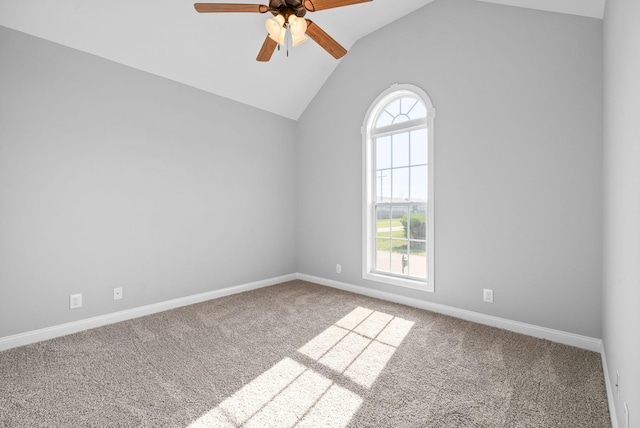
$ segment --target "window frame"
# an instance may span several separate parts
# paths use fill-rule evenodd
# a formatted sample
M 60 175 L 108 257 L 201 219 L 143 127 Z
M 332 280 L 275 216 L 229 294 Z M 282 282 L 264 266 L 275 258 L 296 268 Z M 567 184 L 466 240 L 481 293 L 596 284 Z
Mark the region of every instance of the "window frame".
M 434 119 L 436 110 L 428 94 L 416 85 L 408 84 L 394 84 L 380 94 L 371 104 L 365 116 L 361 130 L 363 145 L 363 218 L 363 252 L 362 275 L 363 279 L 430 292 L 435 292 L 435 263 L 434 244 L 435 240 L 434 205 L 434 195 L 435 191 L 434 180 Z M 375 260 L 377 229 L 377 220 L 374 210 L 381 203 L 376 200 L 376 184 L 375 149 L 373 145 L 375 138 L 401 131 L 407 131 L 426 128 L 427 138 L 427 247 L 427 278 L 423 280 L 407 277 L 391 273 L 373 270 Z M 374 126 L 380 113 L 393 101 L 404 96 L 417 97 L 424 104 L 427 113 L 425 118 L 411 120 L 396 124 L 388 125 L 375 132 Z M 396 205 L 404 205 L 399 201 Z

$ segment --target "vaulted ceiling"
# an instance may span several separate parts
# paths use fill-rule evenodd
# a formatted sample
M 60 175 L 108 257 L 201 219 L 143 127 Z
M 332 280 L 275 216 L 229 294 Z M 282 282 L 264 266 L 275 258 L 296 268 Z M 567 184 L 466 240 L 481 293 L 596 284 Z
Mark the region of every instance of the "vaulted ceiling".
M 340 62 L 310 40 L 295 48 L 275 52 L 270 62 L 262 63 L 255 60 L 266 34 L 264 22 L 267 15 L 246 13 L 200 14 L 194 10 L 193 1 L 179 0 L 111 0 L 104 2 L 73 0 L 0 0 L 0 25 L 83 51 L 293 119 L 298 118 Z M 311 19 L 347 49 L 351 48 L 358 39 L 430 3 L 435 0 L 373 0 L 373 1 L 307 14 Z M 487 2 L 602 19 L 604 12 L 605 0 L 477 0 Z M 251 3 L 251 0 L 222 0 L 228 3 Z

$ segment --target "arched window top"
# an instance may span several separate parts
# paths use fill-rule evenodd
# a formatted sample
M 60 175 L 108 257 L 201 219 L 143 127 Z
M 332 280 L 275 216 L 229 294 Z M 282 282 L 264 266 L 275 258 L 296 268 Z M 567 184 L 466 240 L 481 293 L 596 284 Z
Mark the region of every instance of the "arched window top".
M 392 128 L 410 126 L 413 124 L 427 123 L 435 114 L 435 109 L 428 95 L 420 88 L 414 85 L 408 84 L 395 84 L 379 95 L 377 99 L 371 105 L 365 117 L 363 132 L 377 132 L 386 128 Z
M 426 107 L 420 99 L 414 96 L 403 94 L 391 100 L 385 105 L 380 108 L 375 123 L 374 128 L 382 128 L 391 125 L 418 119 L 422 119 L 427 117 L 427 112 Z
M 434 292 L 434 163 L 433 126 L 435 109 L 428 95 L 419 87 L 408 84 L 395 84 L 378 96 L 369 107 L 362 126 L 364 171 L 363 190 L 363 279 Z

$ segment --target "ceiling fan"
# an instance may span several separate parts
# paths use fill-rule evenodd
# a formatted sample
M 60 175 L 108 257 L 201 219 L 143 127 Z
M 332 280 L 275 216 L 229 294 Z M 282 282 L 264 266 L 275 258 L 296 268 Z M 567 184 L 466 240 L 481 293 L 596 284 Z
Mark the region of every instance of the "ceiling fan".
M 343 57 L 348 51 L 312 21 L 304 18 L 306 13 L 372 1 L 374 0 L 270 0 L 269 5 L 226 3 L 194 3 L 195 10 L 200 13 L 240 12 L 261 13 L 271 12 L 275 17 L 268 19 L 265 24 L 268 34 L 256 59 L 260 61 L 269 61 L 277 45 L 285 45 L 290 39 L 293 47 L 305 40 L 307 35 L 336 59 Z

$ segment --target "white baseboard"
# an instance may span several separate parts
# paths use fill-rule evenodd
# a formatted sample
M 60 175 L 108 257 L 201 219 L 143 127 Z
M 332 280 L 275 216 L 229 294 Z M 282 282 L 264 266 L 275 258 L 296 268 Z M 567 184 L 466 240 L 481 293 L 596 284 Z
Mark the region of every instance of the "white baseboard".
M 0 351 L 90 329 L 205 301 L 273 285 L 284 282 L 299 279 L 355 293 L 431 311 L 478 323 L 495 327 L 597 352 L 601 352 L 602 340 L 496 317 L 453 307 L 372 289 L 365 287 L 298 273 L 268 279 L 221 289 L 199 294 L 94 317 L 10 336 L 0 338 Z
M 426 310 L 506 330 L 552 341 L 596 352 L 601 352 L 602 340 L 590 337 L 506 319 L 440 304 L 368 288 L 304 274 L 298 274 L 297 278 L 303 280 L 347 291 Z
M 132 319 L 172 309 L 243 292 L 261 288 L 297 279 L 296 273 L 263 280 L 229 287 L 199 294 L 148 305 L 85 319 L 19 334 L 0 338 L 0 351 L 30 344 L 102 326 Z
M 614 392 L 613 385 L 610 378 L 608 366 L 605 353 L 604 343 L 600 351 L 605 383 L 607 396 L 612 428 L 617 428 L 619 427 L 614 399 Z
M 257 289 L 293 280 L 298 279 L 350 292 L 397 303 L 499 328 L 600 353 L 602 363 L 611 419 L 612 428 L 619 428 L 614 401 L 614 392 L 609 374 L 604 347 L 602 340 L 524 323 L 430 302 L 333 280 L 297 273 L 239 285 L 144 306 L 32 331 L 0 338 L 0 351 L 30 344 L 102 326 L 132 319 L 239 293 Z

